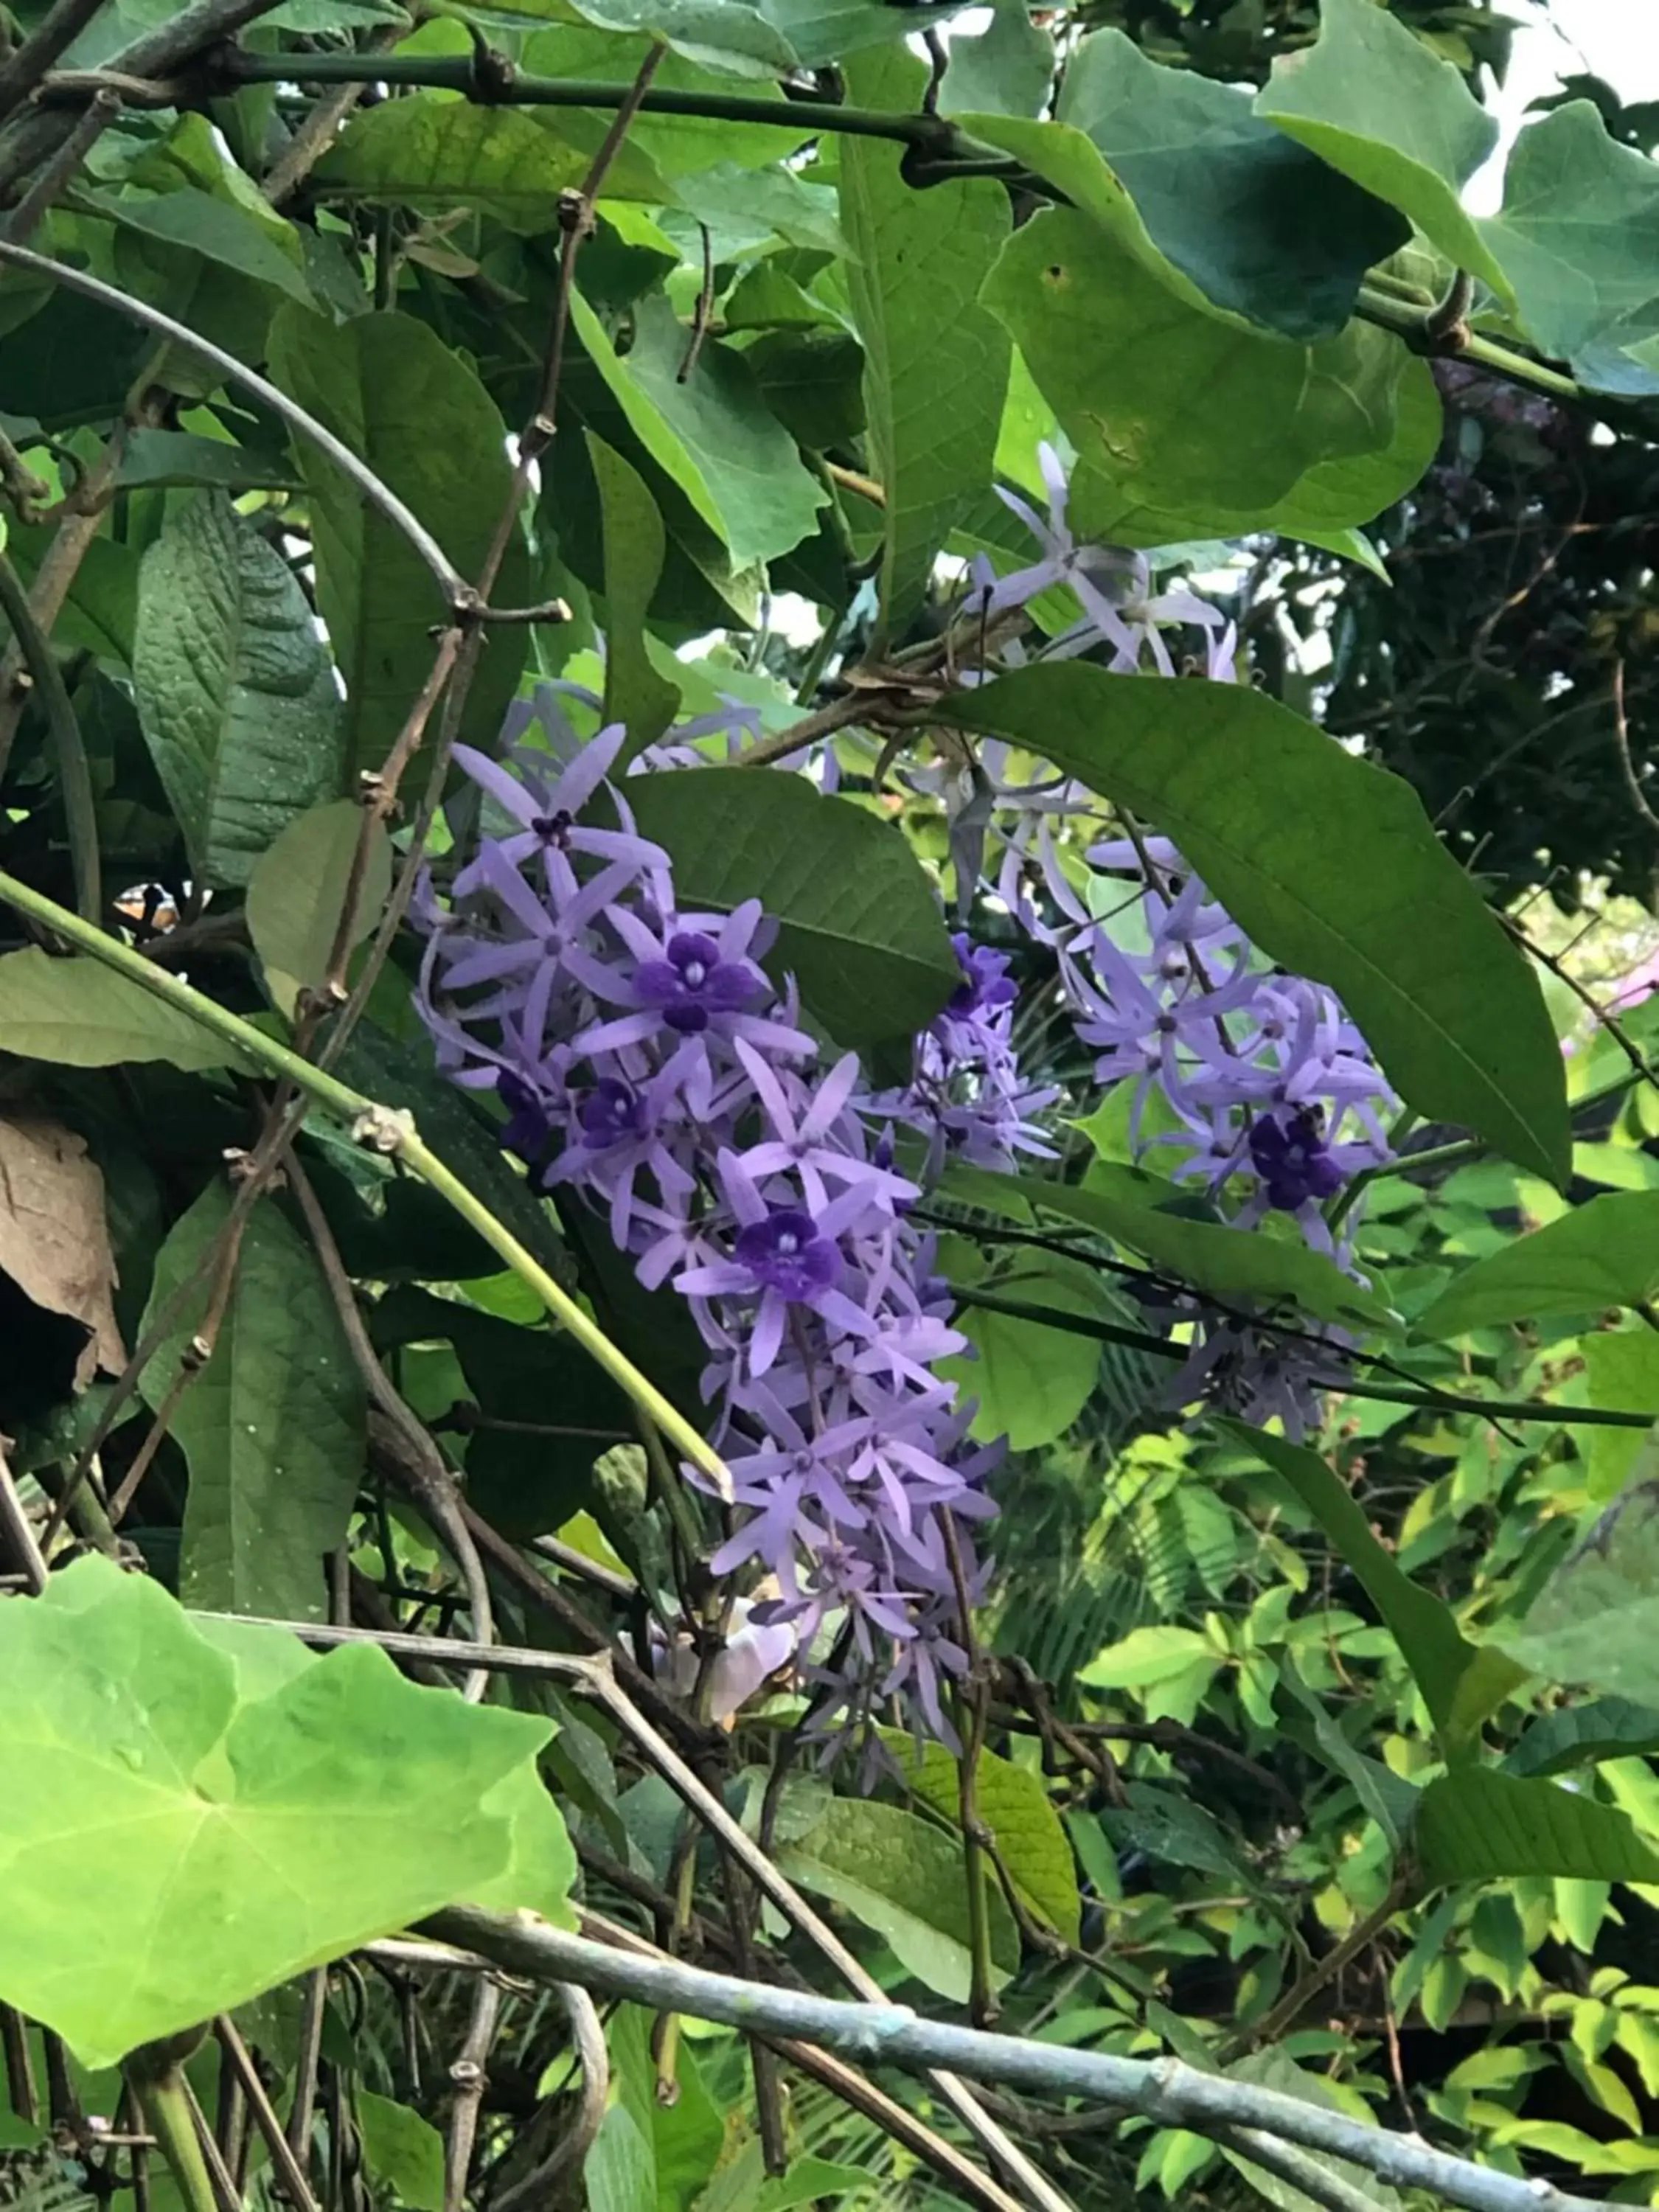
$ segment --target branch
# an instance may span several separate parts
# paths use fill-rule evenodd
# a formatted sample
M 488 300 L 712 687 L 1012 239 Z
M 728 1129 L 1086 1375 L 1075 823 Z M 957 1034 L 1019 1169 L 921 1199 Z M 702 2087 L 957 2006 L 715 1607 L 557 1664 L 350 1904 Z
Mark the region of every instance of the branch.
M 9 557 L 0 551 L 0 605 L 45 712 L 55 751 L 79 912 L 86 921 L 96 925 L 102 913 L 102 890 L 94 793 L 84 743 L 59 664 Z
M 58 59 L 99 12 L 104 0 L 57 0 L 46 16 L 0 72 L 0 116 L 8 115 L 28 96 L 52 68 Z
M 8 240 L 0 240 L 0 260 L 49 278 L 145 326 L 210 362 L 229 381 L 240 385 L 299 434 L 320 449 L 349 479 L 364 500 L 404 535 L 435 580 L 448 610 L 459 617 L 476 617 L 482 611 L 478 595 L 449 562 L 441 545 L 409 507 L 337 436 L 275 386 L 228 352 L 165 313 L 96 277 Z
M 1470 2212 L 1605 2212 L 1595 2201 L 1566 2195 L 1540 2178 L 1530 2180 L 1489 2169 L 1316 2104 L 1226 2076 L 1206 2073 L 1169 2057 L 1148 2062 L 983 2032 L 918 2017 L 907 2008 L 851 2003 L 726 1977 L 679 1963 L 629 1957 L 540 1923 L 530 1914 L 507 1917 L 458 1905 L 433 1916 L 422 1927 L 441 1942 L 471 1950 L 507 1970 L 545 1981 L 575 1982 L 612 1998 L 684 2013 L 748 2032 L 802 2038 L 850 2056 L 912 2071 L 942 2069 L 1008 2090 L 1117 2106 L 1164 2124 L 1194 2130 L 1249 2129 L 1357 2165 L 1395 2187 L 1424 2190 Z

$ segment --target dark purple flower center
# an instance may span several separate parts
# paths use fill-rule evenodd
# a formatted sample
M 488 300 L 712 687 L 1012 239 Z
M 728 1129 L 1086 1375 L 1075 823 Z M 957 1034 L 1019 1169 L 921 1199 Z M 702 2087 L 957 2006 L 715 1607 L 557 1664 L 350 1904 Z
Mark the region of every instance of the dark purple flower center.
M 628 1085 L 615 1078 L 601 1078 L 584 1094 L 576 1115 L 582 1134 L 589 1146 L 601 1149 L 643 1133 L 645 1120 L 643 1102 Z
M 561 809 L 551 814 L 536 817 L 532 824 L 532 830 L 543 842 L 561 850 L 568 849 L 569 836 L 574 824 L 574 817 L 568 811 Z
M 551 1121 L 544 1100 L 532 1086 L 509 1070 L 503 1069 L 497 1073 L 495 1091 L 510 1115 L 499 1139 L 502 1148 L 532 1165 L 539 1160 L 551 1135 Z
M 1340 1188 L 1344 1174 L 1322 1137 L 1322 1117 L 1316 1109 L 1301 1108 L 1282 1119 L 1273 1114 L 1261 1115 L 1251 1127 L 1248 1139 L 1251 1158 L 1272 1207 L 1292 1212 L 1309 1200 L 1327 1200 Z
M 1018 994 L 1015 985 L 1007 978 L 1008 957 L 988 947 L 973 945 L 965 933 L 954 933 L 951 940 L 963 979 L 948 1002 L 948 1012 L 962 1018 L 980 1012 L 995 1012 L 1012 1003 Z
M 644 1005 L 659 1009 L 667 1025 L 684 1036 L 702 1034 L 715 1013 L 740 1012 L 753 1003 L 764 988 L 748 964 L 722 961 L 716 941 L 702 933 L 678 933 L 668 942 L 665 958 L 642 962 L 635 976 L 635 993 Z
M 839 1270 L 840 1256 L 834 1242 L 820 1236 L 811 1215 L 799 1208 L 775 1208 L 762 1221 L 748 1224 L 740 1231 L 734 1246 L 735 1261 L 748 1269 L 757 1288 L 775 1291 L 791 1302 L 805 1302 L 833 1283 Z

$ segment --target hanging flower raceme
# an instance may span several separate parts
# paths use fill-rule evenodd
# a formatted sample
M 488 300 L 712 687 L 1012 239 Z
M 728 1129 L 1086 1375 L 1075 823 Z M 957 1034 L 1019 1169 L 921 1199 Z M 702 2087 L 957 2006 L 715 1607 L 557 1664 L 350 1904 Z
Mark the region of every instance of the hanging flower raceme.
M 495 814 L 444 907 L 428 888 L 418 909 L 428 935 L 418 1000 L 443 1064 L 459 1084 L 495 1091 L 508 1111 L 501 1141 L 527 1161 L 539 1183 L 594 1205 L 647 1285 L 672 1285 L 685 1299 L 708 1354 L 702 1382 L 744 1519 L 711 1563 L 717 1576 L 761 1569 L 780 1593 L 755 1607 L 756 1625 L 788 1627 L 803 1654 L 817 1639 L 833 1650 L 806 1674 L 839 1692 L 842 1721 L 893 1700 L 937 1737 L 951 1740 L 942 1687 L 967 1664 L 955 1623 L 982 1585 L 970 1528 L 994 1510 L 983 1486 L 996 1456 L 968 1443 L 967 1416 L 933 1364 L 963 1349 L 927 1238 L 908 1216 L 921 1186 L 894 1164 L 891 1126 L 899 1121 L 984 1158 L 1036 1140 L 1025 1117 L 1047 1100 L 1021 1085 L 1007 1035 L 1012 992 L 995 957 L 963 951 L 963 988 L 924 1041 L 911 1091 L 872 1100 L 853 1054 L 825 1067 L 800 1023 L 792 985 L 780 993 L 762 965 L 775 932 L 752 902 L 724 916 L 680 910 L 667 854 L 636 833 L 623 784 L 608 782 L 624 737 L 613 726 L 557 763 L 523 750 L 506 768 L 463 747 L 455 756 Z M 614 826 L 588 818 L 602 786 Z

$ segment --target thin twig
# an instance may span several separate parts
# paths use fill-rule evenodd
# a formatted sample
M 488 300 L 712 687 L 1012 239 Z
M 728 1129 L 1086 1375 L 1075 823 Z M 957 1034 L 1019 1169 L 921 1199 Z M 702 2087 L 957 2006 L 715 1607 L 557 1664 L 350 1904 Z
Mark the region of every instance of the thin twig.
M 283 2191 L 296 2212 L 319 2212 L 302 2165 L 289 2142 L 252 2057 L 229 2014 L 217 2015 L 213 2030 L 240 2084 L 254 2121 L 265 2142 Z
M 695 369 L 713 313 L 714 300 L 714 270 L 711 230 L 708 224 L 700 222 L 698 227 L 701 235 L 702 273 L 693 314 L 689 342 L 677 372 L 677 383 L 686 384 Z
M 308 1177 L 296 1158 L 289 1158 L 289 1178 L 351 1352 L 373 1401 L 394 1431 L 402 1449 L 398 1455 L 418 1506 L 430 1519 L 462 1571 L 476 1641 L 486 1647 L 493 1642 L 493 1613 L 484 1568 L 460 1509 L 454 1480 L 433 1441 L 392 1383 L 373 1346 L 331 1231 Z M 488 1686 L 488 1671 L 477 1668 L 469 1676 L 462 1693 L 469 1702 L 480 1702 Z
M 0 1439 L 0 1538 L 27 1579 L 29 1587 L 37 1594 L 46 1588 L 49 1572 L 47 1563 L 20 1498 L 5 1454 L 5 1439 Z
M 300 2026 L 293 2099 L 286 2133 L 291 2153 L 304 2172 L 308 2166 L 313 2135 L 313 2122 L 327 1994 L 328 1969 L 319 1966 L 307 1979 Z
M 122 109 L 119 92 L 105 87 L 94 97 L 52 157 L 44 165 L 4 224 L 4 236 L 15 244 L 27 245 L 46 215 L 76 178 L 90 151 Z
M 370 87 L 367 78 L 361 82 L 341 85 L 318 102 L 297 126 L 289 142 L 262 179 L 261 187 L 270 205 L 279 208 L 299 190 L 319 160 L 328 151 L 346 121 Z M 367 58 L 387 54 L 409 32 L 409 24 L 383 24 L 372 32 L 361 50 Z
M 415 514 L 339 438 L 277 387 L 229 353 L 159 310 L 88 273 L 7 240 L 0 240 L 0 260 L 48 278 L 140 324 L 213 364 L 228 381 L 240 385 L 320 451 L 346 475 L 361 497 L 404 536 L 435 580 L 447 610 L 470 617 L 477 611 L 477 596 L 450 562 L 441 545 Z
M 611 2073 L 603 2027 L 591 1996 L 580 1985 L 561 1983 L 554 1986 L 570 2027 L 573 2051 L 581 2078 L 581 2088 L 574 2115 L 549 2156 L 532 2172 L 491 2201 L 491 2212 L 538 2212 L 549 2202 L 556 2202 L 560 2187 L 580 2172 L 605 2116 Z
M 454 2090 L 446 2148 L 444 2212 L 462 2212 L 480 2113 L 488 2082 L 487 2068 L 498 2024 L 501 1997 L 501 1987 L 494 1979 L 483 1978 L 474 1992 L 471 2020 L 462 2049 L 448 2070 Z
M 98 14 L 104 0 L 56 0 L 40 23 L 0 70 L 0 118 L 8 116 L 27 97 L 53 68 L 58 60 Z
M 0 551 L 0 605 L 46 715 L 56 757 L 60 796 L 64 805 L 77 907 L 82 919 L 95 925 L 100 921 L 103 902 L 94 797 L 84 743 L 61 669 L 29 598 L 8 555 Z
M 1625 695 L 1626 681 L 1625 662 L 1620 658 L 1614 664 L 1612 690 L 1614 738 L 1625 784 L 1633 805 L 1641 819 L 1655 833 L 1659 835 L 1659 818 L 1644 794 L 1635 769 L 1631 748 Z

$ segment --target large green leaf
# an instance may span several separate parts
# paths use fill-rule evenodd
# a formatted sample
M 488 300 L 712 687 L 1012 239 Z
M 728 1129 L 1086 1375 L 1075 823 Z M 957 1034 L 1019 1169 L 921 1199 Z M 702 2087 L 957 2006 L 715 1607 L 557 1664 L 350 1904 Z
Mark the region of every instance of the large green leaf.
M 1601 1195 L 1530 1234 L 1517 1237 L 1464 1270 L 1417 1320 L 1414 1332 L 1425 1338 L 1443 1339 L 1502 1323 L 1644 1303 L 1659 1288 L 1659 1192 L 1620 1192 Z
M 313 1252 L 270 1199 L 260 1200 L 243 1231 L 232 1290 L 214 1352 L 173 1407 L 169 1425 L 190 1467 L 179 1584 L 186 1601 L 207 1608 L 300 1620 L 326 1618 L 324 1556 L 343 1546 L 366 1462 L 366 1393 Z M 190 1277 L 224 1230 L 231 1202 L 226 1184 L 216 1180 L 174 1226 L 157 1256 L 144 1333 L 155 1325 L 165 1301 Z M 152 1409 L 164 1405 L 209 1305 L 212 1269 L 144 1370 L 141 1386 Z
M 1331 335 L 1346 323 L 1364 272 L 1406 243 L 1411 226 L 1398 212 L 1362 191 L 1253 112 L 1249 92 L 1188 70 L 1153 64 L 1121 31 L 1105 28 L 1085 38 L 1067 62 L 1056 114 L 1089 137 L 1127 189 L 1153 242 L 1213 303 L 1297 339 Z
M 758 80 L 744 88 L 744 101 L 775 100 L 777 124 L 736 123 L 717 116 L 641 113 L 631 122 L 623 151 L 644 153 L 662 178 L 672 179 L 733 163 L 755 170 L 783 160 L 812 137 L 810 109 L 788 100 L 779 86 Z M 556 21 L 526 40 L 522 66 L 530 74 L 550 78 L 628 82 L 635 76 L 653 41 L 645 37 L 630 38 L 574 20 Z M 660 57 L 651 79 L 653 89 L 693 94 L 731 92 L 720 77 L 670 51 Z M 547 12 L 558 18 L 567 13 L 565 0 L 551 0 Z M 605 198 L 632 197 L 615 191 L 607 174 Z M 601 113 L 594 118 L 603 132 L 611 118 Z M 569 129 L 568 111 L 560 117 L 561 127 Z
M 1079 1942 L 1080 1902 L 1077 1874 L 1070 1842 L 1039 1773 L 982 1750 L 975 1768 L 975 1808 L 991 1832 L 998 1853 L 1023 1902 L 1070 1944 Z M 939 1743 L 918 1747 L 910 1737 L 889 1730 L 887 1739 L 905 1787 L 941 1818 L 960 1825 L 960 1778 L 957 1761 Z
M 444 2139 L 438 2130 L 416 2111 L 358 2086 L 354 2104 L 366 2167 L 372 2177 L 394 2192 L 398 2202 L 412 2212 L 443 2212 Z
M 364 809 L 356 800 L 341 799 L 300 816 L 288 826 L 255 866 L 248 884 L 245 908 L 247 925 L 273 1001 L 291 1017 L 301 990 L 318 990 L 325 982 L 365 823 Z M 374 928 L 392 885 L 392 842 L 382 823 L 370 821 L 365 863 L 356 891 L 350 944 L 356 945 Z
M 1279 58 L 1255 104 L 1256 112 L 1366 190 L 1398 208 L 1459 267 L 1482 279 L 1510 306 L 1513 303 L 1505 274 L 1461 204 L 1460 189 L 1492 150 L 1498 136 L 1498 123 L 1474 98 L 1457 70 L 1374 0 L 1323 0 L 1318 40 L 1312 46 Z
M 969 1304 L 952 1322 L 970 1343 L 971 1353 L 942 1359 L 938 1372 L 956 1383 L 963 1402 L 974 1401 L 972 1434 L 988 1441 L 1004 1437 L 1016 1451 L 1036 1450 L 1054 1443 L 1073 1425 L 1094 1394 L 1100 1371 L 1100 1340 L 1083 1329 L 1070 1330 L 1040 1319 Z M 1060 1255 L 1036 1252 L 1023 1256 L 1018 1267 L 984 1283 L 986 1291 L 1043 1312 L 1123 1325 L 1139 1319 L 1102 1279 L 1099 1271 Z
M 1138 505 L 1179 512 L 1206 512 L 1220 498 L 1235 514 L 1272 510 L 1313 466 L 1384 455 L 1395 445 L 1404 349 L 1389 334 L 1358 323 L 1313 345 L 1298 344 L 1210 308 L 1139 253 L 1119 226 L 1109 229 L 1079 208 L 1053 208 L 1038 214 L 1010 239 L 981 295 L 1006 325 L 1083 462 L 1097 468 Z M 1063 126 L 1004 124 L 995 134 L 1004 142 Z
M 1525 331 L 1546 355 L 1573 360 L 1612 326 L 1659 296 L 1659 173 L 1648 155 L 1613 142 L 1593 103 L 1574 100 L 1522 131 L 1508 159 L 1502 213 L 1480 225 L 1483 236 L 1511 281 Z M 1646 388 L 1659 389 L 1658 376 Z
M 1449 1730 L 1456 1716 L 1458 1684 L 1479 1654 L 1463 1636 L 1448 1607 L 1406 1576 L 1374 1534 L 1364 1511 L 1318 1453 L 1278 1436 L 1229 1420 L 1222 1424 L 1232 1438 L 1279 1474 L 1319 1524 L 1370 1597 L 1399 1644 L 1438 1729 Z
M 1060 1183 L 1034 1176 L 975 1173 L 947 1186 L 975 1204 L 994 1205 L 1030 1219 L 1041 1210 L 1092 1229 L 1200 1291 L 1225 1300 L 1277 1302 L 1291 1299 L 1322 1320 L 1387 1325 L 1390 1312 L 1382 1298 L 1339 1270 L 1331 1260 L 1300 1242 L 1188 1217 L 1158 1204 L 1154 1197 L 1120 1196 L 1114 1191 Z
M 848 800 L 821 795 L 802 778 L 774 771 L 711 768 L 631 781 L 627 793 L 642 833 L 665 847 L 675 864 L 677 886 L 685 903 L 726 911 L 753 897 L 781 925 L 769 964 L 775 975 L 793 972 L 806 1006 L 841 1044 L 858 1048 L 912 1034 L 939 1012 L 962 976 L 928 879 L 900 832 Z
M 646 617 L 664 565 L 665 535 L 661 516 L 641 477 L 622 457 L 590 431 L 586 441 L 602 506 L 606 645 L 604 720 L 607 725 L 621 720 L 629 730 L 623 761 L 655 742 L 672 721 L 680 705 L 680 689 L 658 672 L 647 655 Z
M 807 1834 L 777 1850 L 779 1869 L 799 1886 L 830 1898 L 884 1938 L 904 1968 L 939 1995 L 958 2005 L 969 2002 L 971 1979 L 967 1874 L 960 1840 L 912 1813 L 873 1801 L 836 1799 Z M 1000 1987 L 1018 1964 L 1018 1933 L 1000 1892 L 993 1886 L 987 1890 L 995 1985 Z
M 734 566 L 770 559 L 788 551 L 812 533 L 825 494 L 804 465 L 790 437 L 761 398 L 752 372 L 738 351 L 706 340 L 686 376 L 690 335 L 662 294 L 650 295 L 635 311 L 633 343 L 624 356 L 618 353 L 597 315 L 578 291 L 571 301 L 574 331 L 646 449 L 686 495 L 697 514 L 728 546 Z
M 55 957 L 33 945 L 0 957 L 0 1050 L 67 1066 L 98 1067 L 161 1060 L 188 1072 L 242 1065 L 233 1047 L 190 1017 L 90 957 Z
M 557 228 L 559 192 L 579 186 L 597 149 L 570 111 L 479 106 L 442 94 L 425 93 L 357 111 L 313 173 L 312 185 L 324 199 L 356 204 L 406 206 L 440 214 L 460 206 L 477 209 L 520 233 L 532 234 Z M 647 155 L 624 143 L 605 182 L 607 197 L 660 203 L 669 193 Z
M 506 506 L 510 482 L 505 425 L 477 374 L 428 325 L 400 313 L 367 314 L 337 326 L 286 307 L 271 324 L 270 364 L 273 379 L 352 448 L 436 537 L 463 577 L 479 574 Z M 427 567 L 401 533 L 366 505 L 358 489 L 307 441 L 298 453 L 310 493 L 319 603 L 345 684 L 349 758 L 355 773 L 378 769 L 390 750 L 434 660 L 433 626 L 445 613 Z M 527 630 L 517 624 L 492 626 L 463 719 L 463 734 L 479 743 L 492 743 L 524 661 Z M 521 604 L 527 596 L 527 562 L 515 538 L 493 595 L 501 605 Z
M 8 1690 L 0 1711 L 0 1861 L 7 1887 L 7 1937 L 0 1950 L 0 1996 L 64 2036 L 85 2065 L 107 2065 L 141 2043 L 181 2031 L 447 1903 L 485 1896 L 512 1864 L 518 1785 L 550 1732 L 547 1722 L 412 1685 L 374 1647 L 346 1648 L 311 1662 L 280 1630 L 247 1630 L 210 1638 L 154 1581 L 88 1557 L 52 1578 L 46 1595 L 0 1607 L 0 1666 Z
M 283 827 L 309 807 L 340 795 L 345 771 L 341 712 L 330 664 L 303 593 L 281 556 L 222 495 L 185 504 L 145 555 L 142 568 L 133 674 L 137 708 L 146 741 L 200 875 L 215 885 L 239 885 Z
M 1024 0 L 994 0 L 991 20 L 983 32 L 957 32 L 950 41 L 948 66 L 939 99 L 939 112 L 961 115 L 976 111 L 1035 117 L 1045 108 L 1057 63 L 1054 32 L 1033 21 Z
M 1427 1886 L 1540 1875 L 1594 1881 L 1659 1881 L 1659 1856 L 1643 1839 L 1626 1814 L 1543 1779 L 1518 1778 L 1472 1765 L 1431 1782 L 1423 1792 L 1414 1834 L 1419 1870 Z
M 1604 1513 L 1587 1538 L 1559 1564 L 1519 1626 L 1501 1632 L 1502 1647 L 1521 1664 L 1552 1682 L 1588 1687 L 1649 1706 L 1659 1706 L 1659 1483 L 1642 1480 L 1626 1490 Z
M 1519 1163 L 1565 1182 L 1571 1149 L 1562 1060 L 1535 977 L 1431 828 L 1417 796 L 1406 782 L 1355 757 L 1264 694 L 1249 687 L 1115 675 L 1075 663 L 1027 668 L 947 703 L 951 719 L 1024 745 L 1170 835 L 1219 901 L 1273 959 L 1337 989 L 1393 1083 L 1419 1113 L 1471 1127 Z
M 854 323 L 864 349 L 866 408 L 872 461 L 884 489 L 881 617 L 887 629 L 902 633 L 923 599 L 935 558 L 965 508 L 990 483 L 1011 356 L 1006 337 L 978 298 L 1011 226 L 1006 192 L 989 180 L 957 180 L 917 191 L 902 173 L 902 149 L 878 139 L 848 138 L 839 153 L 842 221 L 852 253 L 846 273 Z M 848 68 L 848 97 L 866 106 L 913 110 L 919 103 L 927 69 L 900 44 L 857 58 Z

